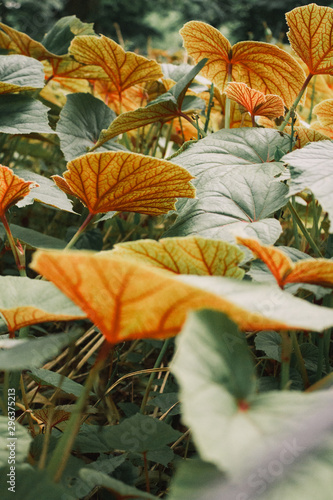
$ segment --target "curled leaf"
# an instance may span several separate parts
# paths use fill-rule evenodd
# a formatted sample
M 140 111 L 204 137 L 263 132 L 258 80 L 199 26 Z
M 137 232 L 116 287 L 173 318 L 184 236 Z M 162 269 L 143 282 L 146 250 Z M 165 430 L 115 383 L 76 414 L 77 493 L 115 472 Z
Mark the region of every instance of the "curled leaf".
M 4 216 L 5 212 L 12 206 L 14 205 L 30 193 L 30 189 L 35 187 L 39 187 L 39 185 L 32 181 L 26 181 L 22 179 L 15 175 L 11 169 L 5 166 L 0 165 L 0 217 Z
M 63 178 L 59 176 L 52 176 L 58 187 L 66 193 L 77 197 L 89 210 L 91 214 L 103 213 L 111 211 L 129 211 L 152 215 L 159 215 L 175 209 L 176 199 L 181 197 L 190 198 L 195 197 L 195 188 L 189 183 L 193 177 L 186 169 L 170 162 L 134 153 L 120 152 L 106 152 L 102 153 L 91 153 L 75 159 L 67 164 L 67 171 L 63 173 Z
M 192 237 L 165 238 L 158 241 L 152 240 L 142 240 L 117 244 L 113 250 L 104 253 L 129 258 L 178 274 L 216 275 L 223 276 L 227 276 L 241 279 L 245 272 L 237 266 L 243 259 L 244 255 L 235 245 L 222 241 L 205 238 L 198 236 L 190 236 Z
M 287 13 L 286 17 L 289 28 L 288 37 L 292 48 L 307 66 L 311 75 L 322 74 L 333 74 L 333 9 L 329 7 L 319 6 L 314 3 L 304 6 L 298 7 Z
M 259 258 L 266 264 L 274 276 L 278 284 L 281 288 L 290 283 L 306 283 L 326 287 L 333 287 L 333 262 L 328 259 L 317 259 L 301 260 L 293 263 L 289 257 L 276 247 L 263 245 L 256 240 L 237 237 L 238 242 L 248 248 Z
M 231 75 L 232 81 L 242 82 L 266 94 L 272 94 L 280 96 L 284 101 L 287 107 L 290 107 L 299 93 L 305 78 L 303 69 L 291 55 L 276 46 L 267 43 L 250 41 L 237 43 L 233 46 L 217 29 L 203 22 L 191 21 L 184 25 L 180 32 L 184 40 L 184 46 L 196 63 L 204 57 L 209 59 L 201 73 L 215 84 L 222 93 L 228 82 L 228 75 Z
M 228 98 L 233 100 L 243 107 L 251 116 L 264 116 L 271 119 L 282 116 L 284 113 L 284 105 L 282 100 L 279 96 L 270 94 L 266 95 L 259 91 L 249 87 L 245 83 L 237 82 L 230 82 L 227 86 L 224 92 Z

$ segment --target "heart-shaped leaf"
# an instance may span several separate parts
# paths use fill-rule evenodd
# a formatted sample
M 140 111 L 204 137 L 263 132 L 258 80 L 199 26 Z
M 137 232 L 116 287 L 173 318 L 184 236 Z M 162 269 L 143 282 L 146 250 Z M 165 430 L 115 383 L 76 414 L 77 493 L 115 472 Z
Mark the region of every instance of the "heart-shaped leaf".
M 118 255 L 122 257 L 127 257 L 178 274 L 216 275 L 233 277 L 239 279 L 243 277 L 244 271 L 237 266 L 243 260 L 244 254 L 235 246 L 223 241 L 212 240 L 196 236 L 191 237 L 179 238 L 165 238 L 158 241 L 152 240 L 139 240 L 139 241 L 116 244 L 113 250 L 106 252 L 110 255 Z
M 291 175 L 290 190 L 290 195 L 298 193 L 305 189 L 310 189 L 322 206 L 324 210 L 328 212 L 331 222 L 333 219 L 333 202 L 332 198 L 333 182 L 333 141 L 321 141 L 316 143 L 312 143 L 299 150 L 294 151 L 284 156 L 281 160 L 286 162 L 289 166 Z M 332 225 L 330 231 L 332 232 L 333 228 Z
M 122 47 L 112 40 L 102 35 L 101 37 L 84 35 L 75 37 L 70 46 L 70 52 L 78 62 L 90 65 L 97 66 L 102 69 L 106 77 L 112 82 L 114 90 L 118 92 L 119 98 L 121 101 L 121 95 L 123 91 L 135 85 L 149 81 L 156 80 L 163 76 L 160 66 L 157 62 L 138 55 L 131 52 L 126 52 Z
M 55 287 L 52 283 L 39 280 L 33 280 L 23 277 L 4 276 L 0 278 L 0 291 L 1 289 L 0 312 L 7 324 L 9 330 L 13 332 L 23 327 L 37 323 L 49 321 L 67 321 L 85 317 L 84 313 L 61 293 Z
M 125 258 L 100 254 L 93 254 L 81 251 L 51 251 L 47 252 L 39 250 L 33 255 L 32 268 L 49 279 L 79 306 L 96 325 L 111 344 L 138 338 L 166 338 L 177 334 L 185 321 L 186 315 L 190 310 L 208 307 L 225 312 L 239 324 L 240 328 L 247 330 L 280 329 L 293 328 L 311 330 L 321 330 L 333 325 L 333 312 L 330 308 L 319 307 L 292 296 L 275 285 L 265 285 L 219 277 L 208 276 L 176 276 L 147 265 Z
M 238 243 L 247 247 L 259 258 L 266 264 L 274 276 L 278 284 L 281 288 L 290 283 L 308 283 L 326 287 L 333 287 L 333 262 L 328 259 L 311 259 L 301 260 L 294 263 L 287 255 L 277 248 L 273 246 L 266 246 L 261 244 L 256 240 L 252 239 L 248 239 L 237 237 Z
M 116 117 L 114 112 L 100 100 L 87 93 L 77 93 L 67 96 L 67 101 L 61 112 L 56 131 L 60 139 L 61 148 L 67 161 L 87 153 L 97 142 L 100 132 L 112 122 Z M 102 150 L 109 150 L 113 151 L 125 150 L 124 147 L 114 142 L 109 142 Z
M 284 106 L 283 101 L 279 96 L 270 94 L 266 95 L 259 91 L 249 87 L 245 83 L 237 82 L 230 82 L 227 86 L 224 92 L 228 98 L 233 100 L 243 107 L 251 116 L 265 116 L 271 119 L 285 115 L 284 114 Z
M 134 153 L 118 152 L 106 152 L 104 153 L 91 153 L 73 160 L 67 164 L 68 171 L 64 172 L 64 177 L 53 176 L 54 180 L 60 189 L 79 198 L 92 214 L 103 213 L 111 211 L 130 211 L 153 215 L 158 215 L 174 209 L 176 198 L 181 197 L 195 197 L 195 190 L 189 181 L 193 178 L 185 169 L 165 160 L 161 160 Z
M 288 38 L 293 49 L 302 60 L 306 64 L 311 75 L 322 74 L 333 74 L 333 9 L 329 7 L 319 6 L 314 3 L 296 8 L 286 14 L 287 23 L 289 27 Z
M 49 109 L 37 100 L 25 95 L 7 95 L 0 95 L 0 132 L 8 134 L 27 134 L 32 132 L 53 134 L 55 133 L 50 127 L 48 121 L 48 114 Z
M 112 122 L 108 129 L 103 130 L 93 150 L 118 135 L 133 129 L 141 127 L 157 122 L 164 123 L 178 117 L 184 116 L 184 113 L 192 111 L 198 106 L 197 100 L 193 103 L 193 98 L 190 104 L 187 103 L 187 110 L 183 107 L 186 92 L 192 81 L 208 60 L 203 59 L 174 85 L 169 91 L 163 94 L 153 101 L 148 104 L 145 108 L 139 108 L 133 111 L 122 114 Z
M 201 73 L 210 80 L 223 92 L 228 82 L 229 73 L 233 81 L 242 82 L 266 94 L 272 94 L 280 96 L 289 108 L 299 93 L 305 78 L 304 71 L 293 57 L 285 51 L 273 45 L 255 41 L 240 42 L 232 46 L 228 40 L 215 28 L 205 23 L 197 21 L 190 21 L 184 25 L 180 32 L 184 40 L 184 46 L 196 63 L 204 57 L 208 57 L 208 61 Z

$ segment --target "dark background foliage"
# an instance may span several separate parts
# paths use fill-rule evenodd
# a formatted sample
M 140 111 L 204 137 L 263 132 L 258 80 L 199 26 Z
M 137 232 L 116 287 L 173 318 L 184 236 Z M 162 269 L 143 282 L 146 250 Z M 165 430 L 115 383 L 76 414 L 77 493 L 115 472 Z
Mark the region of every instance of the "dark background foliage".
M 275 0 L 271 2 L 264 0 L 217 0 L 213 1 L 201 0 L 87 0 L 44 0 L 40 3 L 33 0 L 10 0 L 0 2 L 0 15 L 1 21 L 15 28 L 27 33 L 34 38 L 40 40 L 58 18 L 74 14 L 83 21 L 94 23 L 96 32 L 101 33 L 116 39 L 120 35 L 115 24 L 117 22 L 128 49 L 139 48 L 144 51 L 147 45 L 147 39 L 151 38 L 153 46 L 165 43 L 166 32 L 175 34 L 170 40 L 175 40 L 175 44 L 180 46 L 181 42 L 176 33 L 185 22 L 194 19 L 204 21 L 218 28 L 224 28 L 228 30 L 228 35 L 232 42 L 249 39 L 260 40 L 270 39 L 271 35 L 278 40 L 283 40 L 287 29 L 285 22 L 285 12 L 289 11 L 298 6 L 312 3 L 304 0 Z M 332 6 L 333 2 L 328 0 L 320 0 L 320 5 Z

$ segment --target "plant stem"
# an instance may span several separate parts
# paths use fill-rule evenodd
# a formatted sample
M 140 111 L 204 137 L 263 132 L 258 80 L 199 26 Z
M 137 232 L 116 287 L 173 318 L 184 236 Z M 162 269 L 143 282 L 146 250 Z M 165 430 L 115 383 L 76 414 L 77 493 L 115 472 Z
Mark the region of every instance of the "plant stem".
M 100 370 L 104 364 L 106 358 L 111 347 L 111 346 L 106 340 L 100 350 L 94 365 L 91 369 L 84 385 L 84 390 L 81 394 L 76 403 L 73 411 L 63 434 L 59 440 L 47 467 L 47 473 L 55 482 L 59 481 L 65 468 L 76 436 L 80 427 L 82 414 L 86 405 L 86 401 Z
M 292 217 L 293 229 L 295 244 L 295 245 L 297 249 L 300 249 L 300 241 L 298 231 L 298 226 L 296 222 L 295 217 Z M 291 201 L 292 206 L 295 207 L 296 203 L 295 196 L 292 196 Z
M 150 375 L 146 388 L 144 396 L 142 402 L 140 410 L 141 413 L 144 413 L 145 408 L 149 395 L 151 387 L 153 383 L 155 377 L 155 373 L 153 371 Z M 154 365 L 154 368 L 158 368 L 163 358 L 168 346 L 170 342 L 170 339 L 166 339 L 164 342 L 158 357 Z
M 290 365 L 292 345 L 291 340 L 287 332 L 281 332 L 282 340 L 281 364 L 281 373 L 280 386 L 281 390 L 288 390 L 289 386 L 288 382 L 289 382 Z
M 307 77 L 298 95 L 295 100 L 284 119 L 284 120 L 279 129 L 281 131 L 283 131 L 286 126 L 287 125 L 291 115 L 294 113 L 310 81 L 313 75 L 313 74 L 310 73 Z
M 17 247 L 5 214 L 3 214 L 0 218 L 6 232 L 7 237 L 14 257 L 16 265 L 20 275 L 24 277 L 26 277 L 26 273 L 24 261 L 24 254 L 22 259 L 20 258 L 19 251 Z
M 73 247 L 81 235 L 92 220 L 95 216 L 95 214 L 89 213 L 87 217 L 83 223 L 66 246 L 64 250 L 67 250 Z
M 214 91 L 214 85 L 212 82 L 210 89 L 210 95 L 207 109 L 205 125 L 204 126 L 204 132 L 207 134 L 209 123 L 212 105 L 213 105 Z
M 150 485 L 149 481 L 148 466 L 147 456 L 147 452 L 143 452 L 144 467 L 145 475 L 146 485 L 146 489 L 147 493 L 150 493 Z
M 225 108 L 225 129 L 229 129 L 230 127 L 230 115 L 231 105 L 230 100 L 226 95 Z M 227 81 L 228 83 L 232 81 L 232 65 L 230 62 L 228 65 L 228 76 Z
M 288 207 L 291 213 L 293 218 L 296 222 L 303 234 L 306 239 L 313 250 L 317 257 L 323 257 L 323 256 L 315 242 L 305 227 L 302 221 L 297 212 L 290 201 L 288 203 Z
M 168 128 L 165 140 L 165 145 L 162 153 L 162 157 L 165 158 L 167 150 L 167 149 L 170 139 L 173 126 L 173 120 L 171 120 L 171 121 Z
M 305 366 L 304 360 L 300 349 L 297 337 L 295 331 L 291 331 L 290 337 L 291 335 L 292 344 L 296 358 L 298 367 L 300 371 L 305 389 L 307 389 L 310 385 L 307 372 Z
M 318 360 L 316 376 L 316 381 L 319 381 L 322 377 L 323 366 L 324 348 L 324 333 L 319 333 L 318 336 Z
M 312 113 L 314 105 L 314 99 L 316 92 L 315 87 L 317 74 L 316 76 L 315 74 L 312 88 L 311 99 L 310 111 L 307 120 L 308 123 L 311 123 L 312 117 Z

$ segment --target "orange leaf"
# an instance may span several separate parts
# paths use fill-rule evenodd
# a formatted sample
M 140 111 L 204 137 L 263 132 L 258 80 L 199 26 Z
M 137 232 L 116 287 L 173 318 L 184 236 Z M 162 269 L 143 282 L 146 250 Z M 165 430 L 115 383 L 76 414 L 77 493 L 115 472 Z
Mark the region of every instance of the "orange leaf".
M 259 91 L 248 87 L 245 83 L 231 82 L 227 86 L 224 92 L 228 98 L 233 100 L 242 106 L 252 116 L 265 116 L 271 119 L 277 117 L 284 116 L 284 105 L 282 100 L 279 96 L 270 94 L 266 95 Z
M 113 86 L 111 82 L 100 80 L 96 80 L 93 85 L 94 90 L 94 94 L 102 98 L 106 105 L 107 105 L 116 112 L 117 116 L 123 112 L 132 111 L 146 104 L 147 94 L 142 87 L 138 86 L 134 86 L 126 90 L 122 94 L 122 99 L 121 104 L 119 100 L 119 96 L 117 92 L 111 90 Z
M 243 277 L 244 271 L 237 266 L 243 260 L 244 254 L 235 245 L 222 241 L 209 239 L 198 236 L 166 238 L 157 241 L 148 239 L 131 242 L 116 244 L 114 249 L 103 253 L 107 254 L 130 258 L 178 274 L 215 275 L 233 277 L 239 279 Z
M 69 51 L 80 63 L 97 66 L 101 68 L 109 79 L 113 86 L 112 91 L 117 91 L 120 99 L 123 91 L 135 85 L 145 82 L 158 79 L 163 76 L 160 66 L 156 61 L 149 60 L 142 56 L 129 52 L 125 52 L 123 48 L 111 39 L 104 36 L 89 36 L 85 35 L 75 37 L 72 42 Z
M 216 29 L 205 23 L 197 21 L 190 21 L 184 25 L 180 32 L 184 40 L 184 45 L 191 57 L 197 62 L 203 58 L 209 59 L 201 73 L 215 84 L 222 93 L 228 82 L 228 74 L 230 74 L 233 81 L 242 82 L 266 94 L 272 94 L 280 96 L 288 108 L 293 103 L 301 88 L 305 78 L 304 71 L 291 55 L 276 46 L 262 42 L 240 42 L 232 46 L 228 40 Z
M 238 243 L 247 247 L 259 258 L 265 263 L 272 273 L 280 287 L 282 288 L 289 283 L 304 283 L 313 284 L 325 287 L 333 287 L 333 261 L 321 258 L 315 259 L 306 259 L 293 263 L 282 251 L 275 247 L 262 245 L 256 240 L 237 237 Z
M 33 418 L 40 424 L 44 424 L 50 426 L 51 428 L 55 426 L 64 421 L 66 421 L 70 418 L 71 414 L 70 412 L 66 411 L 59 406 L 54 408 L 52 407 L 48 408 L 34 409 L 32 413 Z
M 61 59 L 65 56 L 59 56 L 48 51 L 41 43 L 34 40 L 26 34 L 16 30 L 6 25 L 7 24 L 0 23 L 0 28 L 8 35 L 4 37 L 3 34 L 0 38 L 0 44 L 1 48 L 5 48 L 12 53 L 16 53 L 20 54 L 40 60 L 50 59 L 51 58 L 57 59 Z
M 286 14 L 286 18 L 289 26 L 288 38 L 293 49 L 308 67 L 310 74 L 333 74 L 333 9 L 329 7 L 319 6 L 313 3 L 311 4 L 296 8 Z
M 129 211 L 152 215 L 159 215 L 175 209 L 176 198 L 184 197 L 192 199 L 195 195 L 195 190 L 189 181 L 193 178 L 187 170 L 171 162 L 133 153 L 121 152 L 106 152 L 102 153 L 91 153 L 72 160 L 67 165 L 67 171 L 63 174 L 64 178 L 57 176 L 52 177 L 60 189 L 79 198 L 88 209 L 91 214 L 104 213 L 110 211 Z
M 317 116 L 320 122 L 323 127 L 333 128 L 333 99 L 327 99 L 329 100 L 325 100 L 318 104 L 313 108 L 313 114 L 314 112 Z
M 51 281 L 80 307 L 100 330 L 110 344 L 138 338 L 165 338 L 176 335 L 180 330 L 190 310 L 209 308 L 226 312 L 243 330 L 259 330 L 273 328 L 287 328 L 287 324 L 281 320 L 262 316 L 260 312 L 252 313 L 222 297 L 177 279 L 174 275 L 129 259 L 80 251 L 39 251 L 34 254 L 31 267 Z M 237 285 L 242 283 L 236 280 Z
M 0 165 L 0 217 L 4 216 L 5 212 L 12 206 L 14 205 L 30 193 L 30 189 L 35 187 L 39 187 L 39 185 L 32 181 L 25 181 L 14 174 L 12 170 L 5 166 Z
M 317 132 L 328 138 L 333 139 L 333 126 L 329 127 L 323 127 L 321 123 L 318 121 L 316 121 L 311 124 L 311 129 L 312 129 Z

